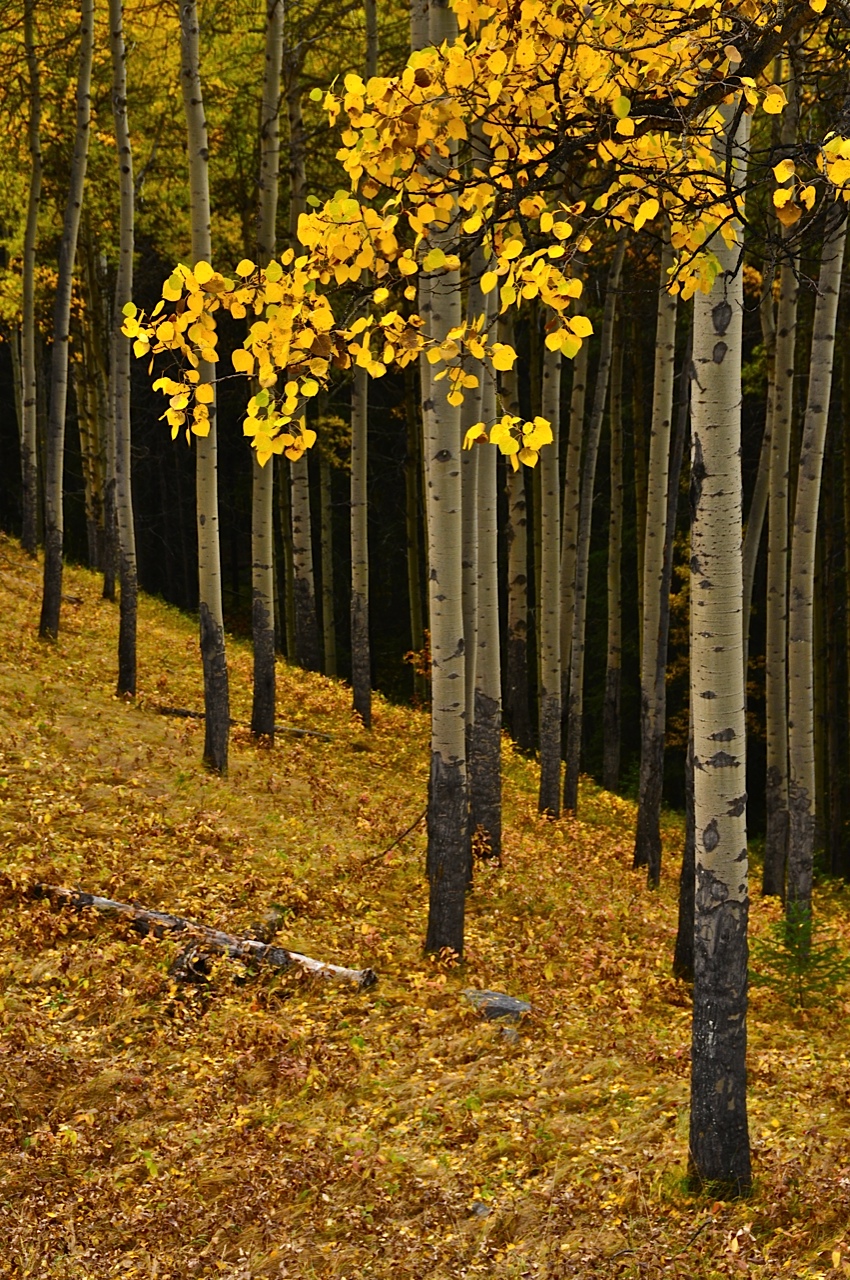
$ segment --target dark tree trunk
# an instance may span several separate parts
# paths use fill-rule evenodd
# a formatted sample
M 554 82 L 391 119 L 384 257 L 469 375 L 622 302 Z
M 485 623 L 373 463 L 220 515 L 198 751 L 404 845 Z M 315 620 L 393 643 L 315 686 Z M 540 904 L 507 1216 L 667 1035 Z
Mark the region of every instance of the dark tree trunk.
M 251 731 L 254 736 L 273 738 L 275 723 L 276 682 L 275 677 L 275 639 L 274 624 L 265 595 L 255 594 L 252 609 L 253 658 L 254 666 Z
M 498 701 L 476 690 L 474 732 L 471 736 L 469 766 L 471 777 L 470 789 L 471 793 L 470 820 L 475 852 L 480 856 L 501 859 L 501 710 Z
M 102 561 L 103 579 L 102 598 L 114 602 L 116 597 L 116 578 L 119 562 L 115 483 L 114 475 L 109 475 L 104 486 L 104 492 Z
M 352 674 L 353 708 L 360 716 L 365 728 L 371 728 L 371 667 L 369 625 L 369 600 L 358 593 L 352 593 L 351 602 L 351 652 Z
M 137 671 L 137 605 L 138 597 L 137 570 L 135 560 L 122 555 L 119 562 L 120 582 L 118 660 L 117 692 L 119 696 L 128 695 L 135 698 Z
M 693 733 L 691 725 L 686 755 L 685 772 L 686 819 L 679 887 L 678 912 L 678 923 L 673 962 L 673 975 L 686 982 L 694 982 L 695 881 L 695 831 L 693 757 Z
M 429 914 L 425 950 L 433 953 L 448 948 L 458 956 L 463 954 L 465 899 L 468 884 L 469 848 L 467 781 L 462 763 L 445 763 L 439 752 L 432 752 L 428 812 L 428 862 L 427 871 L 430 888 Z
M 200 643 L 204 678 L 205 736 L 203 759 L 207 766 L 220 773 L 226 772 L 227 767 L 230 718 L 228 676 L 223 632 L 216 623 L 206 603 L 200 602 Z

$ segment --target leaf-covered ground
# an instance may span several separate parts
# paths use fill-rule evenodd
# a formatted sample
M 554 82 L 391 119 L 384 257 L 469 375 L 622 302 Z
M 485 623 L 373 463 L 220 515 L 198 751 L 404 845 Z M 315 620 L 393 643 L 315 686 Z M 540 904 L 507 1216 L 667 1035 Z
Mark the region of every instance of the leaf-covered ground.
M 506 837 L 503 867 L 479 866 L 469 903 L 467 963 L 454 971 L 424 958 L 423 829 L 380 854 L 424 807 L 428 724 L 423 714 L 378 701 L 370 736 L 352 718 L 344 685 L 280 665 L 279 720 L 333 734 L 332 741 L 281 736 L 270 752 L 236 729 L 227 779 L 201 769 L 202 725 L 159 716 L 159 704 L 199 707 L 201 687 L 195 624 L 155 600 L 141 599 L 140 696 L 134 706 L 113 697 L 117 609 L 101 600 L 95 576 L 69 568 L 60 643 L 38 642 L 39 576 L 14 543 L 0 539 L 0 813 L 2 890 L 0 981 L 0 1276 L 103 1277 L 385 1277 L 824 1277 L 850 1274 L 850 1088 L 845 993 L 813 1012 L 794 1014 L 767 990 L 754 991 L 750 1023 L 751 1121 L 757 1188 L 749 1202 L 726 1205 L 686 1191 L 689 992 L 670 978 L 680 828 L 669 820 L 664 886 L 652 896 L 630 867 L 633 806 L 585 783 L 578 820 L 546 821 L 535 814 L 535 767 L 505 746 Z M 220 962 L 208 992 L 178 990 L 167 976 L 178 943 L 140 938 L 119 924 L 25 900 L 22 890 L 39 878 L 173 911 L 240 933 L 277 902 L 289 909 L 279 942 L 321 959 L 378 969 L 379 985 L 360 995 L 325 982 L 264 973 L 245 981 L 238 964 Z M 535 1010 L 514 1036 L 480 1020 L 460 995 L 464 987 L 496 988 L 530 1000 Z M 250 650 L 230 644 L 233 715 L 247 719 L 250 703 Z M 821 889 L 817 909 L 850 942 L 845 890 Z M 753 932 L 763 934 L 776 908 L 754 899 Z

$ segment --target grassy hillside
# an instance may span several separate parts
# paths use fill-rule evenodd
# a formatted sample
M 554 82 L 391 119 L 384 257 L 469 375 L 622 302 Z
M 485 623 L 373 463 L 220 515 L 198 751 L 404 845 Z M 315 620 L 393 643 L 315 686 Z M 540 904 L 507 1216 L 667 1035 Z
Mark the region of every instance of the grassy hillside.
M 333 739 L 282 737 L 267 751 L 235 729 L 229 777 L 215 778 L 201 769 L 202 725 L 161 717 L 160 704 L 199 708 L 202 696 L 195 624 L 155 600 L 141 599 L 140 697 L 132 706 L 113 697 L 117 609 L 101 600 L 94 575 L 68 569 L 61 641 L 53 647 L 38 642 L 39 573 L 13 542 L 0 540 L 0 938 L 0 1275 L 73 1278 L 300 1277 L 753 1277 L 850 1275 L 850 1087 L 845 993 L 812 1012 L 793 1013 L 767 990 L 754 991 L 750 1024 L 751 1119 L 757 1191 L 748 1203 L 726 1205 L 686 1193 L 689 992 L 670 978 L 680 830 L 672 820 L 666 832 L 664 886 L 653 896 L 630 869 L 633 806 L 585 784 L 579 820 L 543 821 L 535 812 L 536 768 L 505 746 L 505 865 L 479 867 L 468 905 L 468 954 L 459 970 L 422 958 L 426 896 L 421 826 L 384 857 L 381 852 L 425 808 L 427 718 L 376 699 L 374 732 L 367 736 L 352 718 L 345 686 L 280 665 L 279 721 L 329 732 Z M 167 909 L 238 934 L 277 902 L 289 908 L 279 942 L 319 958 L 378 970 L 379 985 L 360 995 L 320 981 L 265 973 L 248 980 L 231 961 L 216 965 L 210 991 L 177 989 L 167 972 L 179 945 L 137 937 L 124 926 L 27 901 L 21 891 L 39 879 Z M 481 1021 L 460 995 L 464 987 L 492 987 L 529 999 L 535 1010 L 514 1036 Z M 250 715 L 250 647 L 230 647 L 233 715 Z M 846 891 L 822 889 L 816 907 L 848 940 Z M 753 930 L 763 934 L 777 908 L 754 900 Z

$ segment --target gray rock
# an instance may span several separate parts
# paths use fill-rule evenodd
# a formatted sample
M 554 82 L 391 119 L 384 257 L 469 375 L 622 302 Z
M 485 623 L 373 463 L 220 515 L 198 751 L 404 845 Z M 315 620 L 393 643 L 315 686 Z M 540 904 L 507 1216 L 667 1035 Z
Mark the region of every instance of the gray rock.
M 466 989 L 463 993 L 464 997 L 486 1018 L 490 1020 L 505 1018 L 518 1022 L 523 1015 L 531 1012 L 532 1006 L 527 1002 L 519 1000 L 503 993 L 488 990 L 472 989 Z

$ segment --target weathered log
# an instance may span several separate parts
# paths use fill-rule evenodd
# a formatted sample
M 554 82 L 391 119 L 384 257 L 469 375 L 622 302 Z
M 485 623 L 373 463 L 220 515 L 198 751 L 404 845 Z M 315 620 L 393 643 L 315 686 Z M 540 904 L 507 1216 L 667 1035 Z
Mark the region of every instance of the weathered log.
M 172 914 L 145 908 L 138 904 L 126 904 L 83 891 L 38 882 L 29 889 L 29 896 L 35 899 L 49 899 L 54 906 L 69 906 L 79 909 L 90 907 L 107 916 L 127 919 L 139 933 L 160 938 L 167 934 L 186 934 L 203 950 L 280 969 L 286 969 L 294 965 L 309 973 L 346 982 L 363 991 L 377 982 L 377 976 L 371 968 L 352 969 L 320 961 L 253 938 L 240 938 Z
M 332 741 L 332 735 L 317 730 L 279 725 L 275 724 L 274 729 L 275 734 L 284 734 L 296 737 L 304 737 L 313 736 L 325 741 Z M 205 719 L 205 713 L 190 709 L 167 706 L 159 706 L 157 709 L 159 714 L 175 718 L 194 719 L 201 720 Z M 249 722 L 231 719 L 230 726 L 250 727 Z

